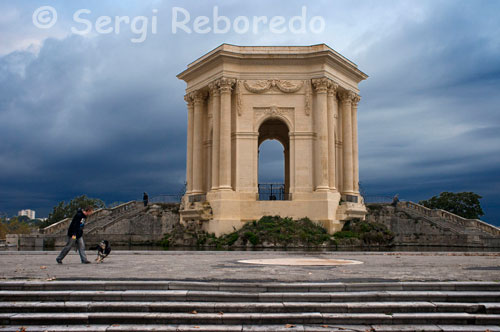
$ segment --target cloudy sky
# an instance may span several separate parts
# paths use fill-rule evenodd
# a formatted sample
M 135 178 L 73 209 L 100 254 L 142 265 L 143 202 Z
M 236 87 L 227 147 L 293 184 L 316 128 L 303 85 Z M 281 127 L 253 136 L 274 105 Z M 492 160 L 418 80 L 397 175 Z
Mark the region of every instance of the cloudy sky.
M 82 194 L 103 199 L 107 203 L 139 199 L 144 190 L 153 196 L 180 192 L 185 178 L 186 108 L 183 99 L 185 84 L 175 77 L 189 63 L 222 43 L 245 45 L 306 45 L 325 43 L 356 63 L 370 77 L 360 85 L 362 100 L 359 109 L 360 182 L 366 196 L 391 196 L 398 192 L 403 199 L 417 201 L 447 191 L 473 191 L 483 196 L 484 220 L 500 226 L 500 36 L 500 1 L 442 1 L 348 0 L 297 1 L 293 0 L 255 1 L 50 1 L 0 1 L 0 211 L 12 215 L 24 208 L 36 209 L 38 216 L 46 216 L 56 203 Z M 214 10 L 233 21 L 238 17 L 283 16 L 287 22 L 304 11 L 307 19 L 305 33 L 279 32 L 266 25 L 244 31 L 244 26 L 214 33 Z M 282 160 L 276 159 L 279 144 L 265 143 L 262 180 L 279 180 Z M 197 16 L 207 16 L 209 20 L 202 33 L 194 25 Z M 49 5 L 57 12 L 57 21 L 53 22 L 54 14 L 38 8 Z M 116 16 L 129 16 L 129 25 L 125 20 L 117 25 Z M 188 22 L 174 31 L 172 24 L 180 21 Z

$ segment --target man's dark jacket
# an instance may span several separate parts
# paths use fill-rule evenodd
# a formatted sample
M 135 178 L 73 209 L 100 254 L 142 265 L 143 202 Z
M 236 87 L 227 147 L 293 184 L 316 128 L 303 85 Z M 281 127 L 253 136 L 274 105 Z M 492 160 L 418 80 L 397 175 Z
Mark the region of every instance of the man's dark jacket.
M 81 237 L 83 234 L 83 226 L 81 226 L 81 223 L 82 219 L 87 218 L 81 209 L 79 209 L 73 218 L 71 223 L 69 227 L 67 235 L 71 237 L 71 236 L 76 235 L 77 239 Z

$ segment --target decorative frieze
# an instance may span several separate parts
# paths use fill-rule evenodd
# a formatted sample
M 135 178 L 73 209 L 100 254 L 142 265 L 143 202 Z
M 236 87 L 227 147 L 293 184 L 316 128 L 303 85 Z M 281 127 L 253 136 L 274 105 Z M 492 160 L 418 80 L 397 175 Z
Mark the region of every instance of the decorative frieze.
M 247 80 L 243 81 L 243 85 L 247 91 L 258 94 L 263 93 L 273 88 L 276 88 L 282 92 L 287 93 L 294 93 L 300 90 L 304 84 L 304 81 L 300 81 L 280 80 L 274 79 L 272 80 Z

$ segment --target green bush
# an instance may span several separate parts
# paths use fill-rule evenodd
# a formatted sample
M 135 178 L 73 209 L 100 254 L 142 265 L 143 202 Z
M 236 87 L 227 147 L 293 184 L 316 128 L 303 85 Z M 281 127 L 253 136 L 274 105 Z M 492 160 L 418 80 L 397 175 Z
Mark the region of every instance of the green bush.
M 348 231 L 340 231 L 335 233 L 334 236 L 336 238 L 340 239 L 355 238 L 359 238 L 360 236 L 359 234 L 352 231 L 346 230 Z
M 235 232 L 228 235 L 226 235 L 224 241 L 226 245 L 231 246 L 238 240 L 239 236 L 240 235 L 236 232 Z
M 252 245 L 257 245 L 259 243 L 259 239 L 257 235 L 250 231 L 248 231 L 244 233 L 244 239 L 249 241 Z
M 164 248 L 166 249 L 170 247 L 170 236 L 172 236 L 168 233 L 166 234 L 165 234 L 163 239 L 160 241 L 160 245 Z

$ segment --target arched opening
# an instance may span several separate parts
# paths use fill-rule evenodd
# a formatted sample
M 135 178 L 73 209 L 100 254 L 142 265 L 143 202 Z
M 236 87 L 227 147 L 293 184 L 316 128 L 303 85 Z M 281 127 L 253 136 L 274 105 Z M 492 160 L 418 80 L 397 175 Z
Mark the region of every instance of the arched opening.
M 271 118 L 262 123 L 259 129 L 258 150 L 258 184 L 259 200 L 290 200 L 289 186 L 290 178 L 289 155 L 289 130 L 286 124 L 282 121 L 275 118 Z

